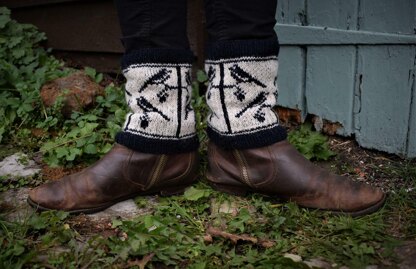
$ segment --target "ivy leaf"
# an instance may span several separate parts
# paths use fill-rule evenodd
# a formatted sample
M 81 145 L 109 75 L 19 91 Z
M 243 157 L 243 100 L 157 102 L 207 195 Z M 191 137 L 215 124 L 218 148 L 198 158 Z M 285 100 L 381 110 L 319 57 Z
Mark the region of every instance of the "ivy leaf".
M 69 153 L 66 157 L 67 162 L 68 161 L 72 161 L 75 160 L 76 157 L 81 155 L 82 153 L 82 151 L 80 149 L 76 148 L 71 148 L 69 149 Z
M 93 144 L 89 144 L 84 147 L 84 152 L 88 154 L 96 154 L 97 152 L 97 147 Z
M 33 229 L 38 230 L 46 228 L 46 223 L 45 219 L 37 215 L 33 215 L 29 220 L 29 223 Z
M 10 19 L 11 20 L 9 15 L 0 15 L 0 29 L 4 28 L 9 21 L 10 23 Z M 3 13 L 1 9 L 0 11 L 0 14 Z M 2 9 L 4 9 L 3 7 Z
M 61 158 L 67 156 L 69 152 L 68 152 L 67 148 L 62 147 L 55 149 L 55 150 L 57 158 Z
M 103 74 L 102 73 L 98 73 L 100 74 L 96 75 L 95 80 L 96 83 L 100 83 L 103 79 Z
M 95 80 L 96 72 L 97 71 L 93 68 L 89 67 L 85 67 L 84 70 L 84 71 L 91 79 Z
M 201 83 L 203 83 L 207 81 L 208 79 L 208 78 L 205 72 L 201 70 L 198 70 L 196 74 L 197 81 Z
M 206 189 L 198 189 L 194 187 L 191 187 L 187 189 L 184 194 L 184 198 L 187 200 L 194 201 L 196 201 L 204 197 L 209 197 L 211 193 L 211 191 Z

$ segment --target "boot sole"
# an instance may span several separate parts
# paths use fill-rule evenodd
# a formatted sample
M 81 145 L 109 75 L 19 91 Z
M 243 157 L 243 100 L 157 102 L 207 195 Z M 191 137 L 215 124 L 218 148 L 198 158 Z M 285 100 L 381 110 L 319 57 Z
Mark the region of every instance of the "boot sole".
M 312 208 L 303 206 L 298 204 L 301 207 L 330 213 L 334 215 L 346 216 L 357 217 L 367 215 L 375 212 L 383 206 L 385 202 L 387 196 L 384 192 L 382 199 L 373 204 L 366 208 L 356 211 L 346 211 L 326 209 Z M 215 190 L 229 194 L 243 197 L 248 195 L 250 193 L 258 193 L 265 196 L 270 197 L 277 198 L 284 202 L 289 202 L 290 199 L 283 197 L 276 196 L 272 196 L 269 194 L 254 192 L 252 190 L 242 187 L 233 186 L 217 184 L 212 182 L 208 182 L 211 187 Z
M 71 214 L 80 214 L 82 213 L 87 214 L 91 214 L 99 212 L 105 210 L 113 205 L 126 200 L 134 198 L 139 196 L 143 196 L 159 194 L 164 197 L 183 194 L 186 188 L 191 185 L 185 185 L 187 186 L 174 187 L 166 189 L 156 191 L 142 192 L 119 198 L 104 205 L 92 208 L 79 209 L 73 210 L 62 210 Z M 44 207 L 34 201 L 29 197 L 27 199 L 28 204 L 35 209 L 36 212 L 48 211 L 53 210 L 60 210 L 56 209 Z

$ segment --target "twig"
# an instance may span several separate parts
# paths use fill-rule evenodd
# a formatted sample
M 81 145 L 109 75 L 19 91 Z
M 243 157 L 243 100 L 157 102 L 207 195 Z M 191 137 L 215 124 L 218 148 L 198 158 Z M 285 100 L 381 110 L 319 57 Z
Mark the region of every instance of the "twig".
M 261 246 L 265 248 L 269 248 L 274 246 L 275 242 L 271 240 L 265 239 L 258 239 L 258 238 L 246 235 L 238 235 L 225 232 L 213 227 L 209 227 L 207 230 L 207 235 L 212 236 L 223 237 L 221 238 L 229 239 L 232 243 L 236 244 L 239 240 L 243 241 L 247 241 Z M 206 237 L 206 238 L 209 243 L 209 237 Z

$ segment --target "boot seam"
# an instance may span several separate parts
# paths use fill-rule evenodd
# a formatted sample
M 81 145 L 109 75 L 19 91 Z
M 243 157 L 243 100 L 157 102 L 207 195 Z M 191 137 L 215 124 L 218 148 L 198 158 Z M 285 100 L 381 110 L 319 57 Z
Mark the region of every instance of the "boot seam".
M 186 169 L 182 174 L 173 178 L 164 180 L 164 182 L 170 182 L 178 179 L 182 177 L 186 177 L 190 172 L 195 160 L 195 156 L 193 154 L 189 154 L 190 159 L 189 159 L 187 168 Z
M 269 153 L 269 154 L 271 161 L 273 171 L 270 177 L 266 180 L 262 182 L 257 184 L 252 184 L 256 187 L 260 187 L 270 183 L 274 181 L 276 177 L 277 181 L 278 180 L 276 174 L 277 176 L 277 165 L 274 165 L 275 161 L 275 156 L 270 148 L 270 146 L 267 146 L 267 150 Z
M 212 156 L 212 158 L 211 159 L 216 168 L 220 171 L 223 171 L 218 164 L 215 157 L 216 155 L 216 151 L 213 147 L 209 147 L 208 150 L 208 156 Z M 216 176 L 214 176 L 210 173 L 207 173 L 207 178 L 210 178 L 210 180 L 216 183 L 220 183 L 221 179 Z

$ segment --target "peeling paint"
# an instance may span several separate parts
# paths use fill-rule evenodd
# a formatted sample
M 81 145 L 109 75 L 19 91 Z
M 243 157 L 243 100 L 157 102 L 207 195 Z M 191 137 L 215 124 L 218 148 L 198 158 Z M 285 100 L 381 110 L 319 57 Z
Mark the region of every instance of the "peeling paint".
M 294 123 L 298 124 L 302 123 L 302 117 L 301 112 L 300 110 L 283 107 L 280 106 L 277 108 L 277 112 L 279 117 L 279 121 L 284 124 Z
M 312 119 L 312 121 L 316 130 L 320 132 L 322 132 L 329 135 L 333 135 L 337 134 L 341 132 L 343 128 L 343 126 L 341 123 L 337 122 L 332 122 L 328 120 L 322 118 L 318 116 L 314 116 Z
M 416 37 L 413 33 L 416 26 L 416 2 L 412 0 L 387 1 L 389 0 L 372 1 L 354 0 L 349 1 L 335 0 L 312 1 L 308 0 L 281 0 L 278 4 L 279 8 L 277 28 L 282 47 L 280 58 L 280 72 L 285 76 L 279 76 L 279 105 L 292 108 L 294 112 L 283 112 L 282 121 L 293 119 L 297 122 L 304 121 L 308 115 L 316 115 L 315 126 L 323 132 L 346 136 L 353 135 L 361 146 L 415 157 L 416 151 Z

